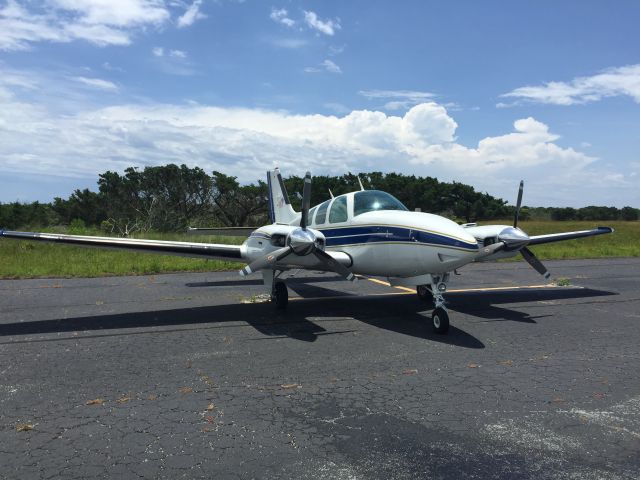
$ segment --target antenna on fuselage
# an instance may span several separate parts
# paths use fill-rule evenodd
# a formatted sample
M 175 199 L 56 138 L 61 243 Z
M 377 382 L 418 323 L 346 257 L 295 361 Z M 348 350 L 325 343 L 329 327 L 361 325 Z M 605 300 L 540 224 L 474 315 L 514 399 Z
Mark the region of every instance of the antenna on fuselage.
M 362 191 L 364 191 L 365 190 L 362 183 L 360 178 L 358 174 L 357 177 L 359 183 L 360 189 Z
M 328 190 L 330 195 L 333 200 L 334 196 L 330 188 Z

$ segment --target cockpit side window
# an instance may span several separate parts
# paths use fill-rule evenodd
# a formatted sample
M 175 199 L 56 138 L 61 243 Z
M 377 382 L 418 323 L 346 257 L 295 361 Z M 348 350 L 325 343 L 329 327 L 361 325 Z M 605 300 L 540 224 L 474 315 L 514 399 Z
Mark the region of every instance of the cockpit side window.
M 346 196 L 340 196 L 335 199 L 332 204 L 329 215 L 329 223 L 335 223 L 345 222 L 348 220 L 347 205 L 347 200 Z
M 328 200 L 327 200 L 318 207 L 318 210 L 316 215 L 315 224 L 318 225 L 323 224 L 325 223 L 327 210 L 330 201 Z
M 318 207 L 314 207 L 309 211 L 308 216 L 308 224 L 313 224 L 313 220 L 314 214 L 317 208 Z
M 407 211 L 408 209 L 397 199 L 391 195 L 385 192 L 373 190 L 368 190 L 355 193 L 354 198 L 354 216 L 371 211 L 384 210 L 400 210 Z

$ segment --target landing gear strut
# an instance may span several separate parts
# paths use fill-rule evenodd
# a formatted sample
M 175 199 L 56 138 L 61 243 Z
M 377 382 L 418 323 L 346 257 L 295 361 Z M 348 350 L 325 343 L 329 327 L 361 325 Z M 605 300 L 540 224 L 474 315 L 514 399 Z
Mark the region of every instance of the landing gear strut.
M 445 305 L 445 301 L 443 295 L 447 288 L 446 282 L 447 282 L 450 274 L 446 273 L 441 276 L 432 276 L 432 282 L 430 286 L 430 292 L 432 295 L 435 308 L 432 314 L 432 326 L 435 333 L 442 334 L 446 334 L 449 329 L 449 316 Z M 424 288 L 429 288 L 425 284 Z
M 286 285 L 283 281 L 275 281 L 271 295 L 271 300 L 277 309 L 286 309 L 288 302 L 288 291 Z

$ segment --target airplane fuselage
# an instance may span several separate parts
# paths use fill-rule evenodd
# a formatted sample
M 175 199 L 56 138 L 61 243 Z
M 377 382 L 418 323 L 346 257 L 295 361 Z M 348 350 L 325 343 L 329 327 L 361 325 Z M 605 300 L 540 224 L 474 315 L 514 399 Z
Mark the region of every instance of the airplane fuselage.
M 479 248 L 475 238 L 454 222 L 443 217 L 426 213 L 396 210 L 380 210 L 363 213 L 354 217 L 350 216 L 347 221 L 333 224 L 312 225 L 325 250 L 335 255 L 337 260 L 349 267 L 354 273 L 395 277 L 412 277 L 425 274 L 433 274 L 449 272 L 473 261 Z M 287 232 L 295 228 L 296 220 L 290 225 L 270 225 L 256 229 L 243 245 L 243 254 L 250 261 L 284 246 Z M 315 258 L 291 255 L 281 267 L 294 268 L 301 266 L 312 268 L 319 267 Z

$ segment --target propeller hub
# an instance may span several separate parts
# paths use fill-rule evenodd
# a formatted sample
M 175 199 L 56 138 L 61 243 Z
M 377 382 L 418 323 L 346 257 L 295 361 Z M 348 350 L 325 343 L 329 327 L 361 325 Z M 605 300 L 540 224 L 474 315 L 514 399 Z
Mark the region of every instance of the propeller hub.
M 498 241 L 504 242 L 505 246 L 504 250 L 510 251 L 514 250 L 518 250 L 524 247 L 529 243 L 530 239 L 528 235 L 524 232 L 518 228 L 512 227 L 507 227 L 502 230 L 498 236 Z
M 317 237 L 310 229 L 296 228 L 289 234 L 288 243 L 295 254 L 300 255 L 307 255 L 313 252 L 317 247 Z

